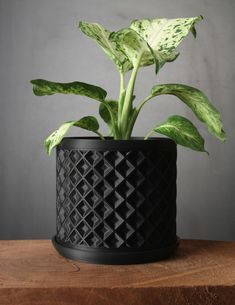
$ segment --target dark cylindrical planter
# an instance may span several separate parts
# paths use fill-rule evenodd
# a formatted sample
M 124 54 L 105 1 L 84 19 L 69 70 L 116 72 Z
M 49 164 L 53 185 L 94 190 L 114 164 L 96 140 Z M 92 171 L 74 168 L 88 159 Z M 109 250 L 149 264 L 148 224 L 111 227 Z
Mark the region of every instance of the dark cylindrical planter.
M 71 259 L 79 259 L 87 262 L 109 264 L 125 264 L 151 262 L 170 256 L 178 246 L 179 240 L 176 235 L 176 160 L 177 156 L 176 145 L 172 140 L 163 138 L 153 138 L 147 141 L 140 138 L 134 138 L 130 140 L 114 140 L 110 139 L 102 140 L 95 138 L 65 138 L 57 148 L 57 232 L 53 240 L 53 244 L 60 254 Z

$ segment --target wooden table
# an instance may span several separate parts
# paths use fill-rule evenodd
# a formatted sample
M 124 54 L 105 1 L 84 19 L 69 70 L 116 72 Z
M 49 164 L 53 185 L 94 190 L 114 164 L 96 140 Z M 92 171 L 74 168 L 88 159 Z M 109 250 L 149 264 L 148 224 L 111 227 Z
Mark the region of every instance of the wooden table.
M 113 266 L 88 264 L 63 258 L 57 254 L 49 240 L 27 240 L 23 241 L 0 241 L 0 305 L 36 305 L 72 305 L 144 305 L 174 305 L 208 305 L 217 304 L 235 305 L 235 242 L 225 242 L 190 240 L 183 240 L 175 256 L 165 261 L 141 265 Z

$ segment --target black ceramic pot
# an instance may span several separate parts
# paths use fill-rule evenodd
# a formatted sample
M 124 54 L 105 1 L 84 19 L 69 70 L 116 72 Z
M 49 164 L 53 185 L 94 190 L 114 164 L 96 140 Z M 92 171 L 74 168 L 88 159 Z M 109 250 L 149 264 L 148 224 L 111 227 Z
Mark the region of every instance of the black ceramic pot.
M 177 156 L 176 145 L 172 140 L 163 138 L 154 138 L 147 140 L 140 138 L 134 138 L 130 140 L 114 140 L 110 139 L 102 140 L 95 138 L 64 138 L 57 150 L 57 232 L 53 240 L 53 244 L 60 254 L 71 259 L 77 259 L 93 263 L 112 264 L 125 264 L 151 262 L 168 257 L 173 253 L 179 244 L 179 240 L 176 235 L 176 160 Z

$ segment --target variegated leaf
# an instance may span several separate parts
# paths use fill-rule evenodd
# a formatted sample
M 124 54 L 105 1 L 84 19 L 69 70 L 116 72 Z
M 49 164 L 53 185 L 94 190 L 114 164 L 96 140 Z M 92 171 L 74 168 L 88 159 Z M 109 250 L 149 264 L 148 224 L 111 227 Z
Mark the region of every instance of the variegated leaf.
M 149 45 L 158 58 L 159 66 L 162 67 L 165 62 L 172 61 L 177 58 L 178 54 L 174 51 L 186 35 L 191 31 L 196 38 L 195 22 L 202 20 L 202 16 L 197 17 L 188 18 L 166 19 L 165 18 L 159 19 L 150 19 L 134 20 L 131 24 L 131 28 L 137 32 Z
M 202 15 L 197 17 L 185 18 L 168 19 L 164 18 L 160 19 L 150 19 L 134 20 L 131 24 L 131 28 L 135 30 L 142 38 L 146 40 L 153 50 L 168 54 L 173 52 L 181 42 L 185 36 L 186 36 L 192 29 L 195 37 L 195 23 L 203 19 Z
M 69 129 L 73 126 L 79 127 L 90 131 L 97 132 L 99 128 L 99 124 L 96 118 L 91 116 L 87 116 L 82 118 L 78 121 L 72 121 L 66 122 L 63 124 L 55 131 L 44 141 L 44 145 L 47 153 L 50 155 L 53 148 L 57 146 L 62 140 Z
M 199 151 L 205 152 L 204 144 L 204 140 L 200 134 L 199 133 L 197 129 L 192 123 L 192 122 L 181 116 L 175 115 L 168 118 L 167 121 L 157 126 L 153 129 L 156 132 L 164 135 L 174 140 L 177 144 L 188 147 L 194 150 Z
M 150 49 L 145 40 L 133 30 L 128 28 L 125 28 L 117 32 L 113 32 L 110 36 L 110 40 L 116 43 L 119 49 L 123 51 L 123 52 L 128 58 L 131 63 L 135 66 L 140 63 L 140 65 L 145 65 L 152 64 L 153 62 L 153 54 L 152 54 Z
M 223 129 L 223 123 L 222 123 L 219 111 L 211 104 L 205 94 L 201 91 L 195 88 L 186 85 L 178 84 L 164 84 L 162 85 L 157 85 L 152 88 L 152 96 L 155 96 L 165 94 L 175 95 L 180 99 L 187 105 L 190 107 L 199 120 L 207 124 L 209 132 L 218 138 L 223 141 L 226 139 L 226 135 Z
M 52 82 L 47 80 L 41 79 L 36 79 L 34 80 L 30 80 L 33 85 L 33 90 L 34 94 L 38 96 L 51 95 L 58 93 L 63 94 L 73 94 L 85 96 L 101 101 L 105 99 L 107 92 L 103 89 L 97 86 L 81 82 L 76 82 L 78 81 L 67 83 Z
M 104 27 L 97 23 L 80 22 L 79 25 L 80 28 L 84 34 L 93 39 L 98 43 L 104 51 L 111 59 L 116 65 L 121 72 L 127 72 L 127 71 L 132 69 L 132 65 L 130 61 L 128 59 L 120 50 L 117 46 L 115 42 L 111 41 L 109 38 L 111 32 L 109 31 Z
M 127 28 L 121 30 L 117 32 L 113 32 L 110 36 L 110 39 L 115 42 L 118 46 L 128 58 L 131 63 L 135 66 L 138 66 L 142 67 L 151 65 L 155 62 L 155 68 L 156 74 L 162 66 L 165 61 L 165 55 L 158 52 L 153 51 L 146 41 L 137 33 L 131 29 Z M 175 55 L 171 57 L 171 61 L 175 59 Z

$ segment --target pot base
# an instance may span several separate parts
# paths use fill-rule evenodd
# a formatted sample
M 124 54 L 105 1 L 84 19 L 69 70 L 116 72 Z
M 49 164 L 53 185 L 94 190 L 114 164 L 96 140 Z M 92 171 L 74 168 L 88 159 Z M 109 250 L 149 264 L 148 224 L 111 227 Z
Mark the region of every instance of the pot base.
M 67 258 L 75 260 L 79 260 L 90 263 L 101 264 L 107 264 L 118 265 L 133 264 L 148 263 L 153 262 L 164 259 L 172 255 L 179 246 L 180 240 L 178 237 L 175 243 L 167 247 L 154 250 L 146 250 L 130 249 L 108 249 L 81 247 L 81 249 L 78 249 L 66 247 L 58 243 L 55 235 L 52 239 L 53 245 L 59 254 Z

